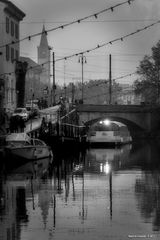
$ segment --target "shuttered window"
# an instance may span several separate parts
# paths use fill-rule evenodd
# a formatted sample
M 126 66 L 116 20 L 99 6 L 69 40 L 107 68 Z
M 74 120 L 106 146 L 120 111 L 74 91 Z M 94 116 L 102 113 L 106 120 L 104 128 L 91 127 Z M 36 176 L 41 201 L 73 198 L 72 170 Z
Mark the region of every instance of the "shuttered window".
M 10 49 L 9 45 L 6 45 L 6 60 L 9 61 L 10 57 Z
M 9 33 L 9 19 L 10 18 L 6 17 L 6 33 Z
M 15 22 L 11 21 L 11 35 L 14 36 L 14 23 Z
M 11 48 L 11 61 L 13 64 L 14 58 L 14 48 Z
M 15 36 L 17 40 L 19 37 L 19 28 L 18 24 L 15 24 Z

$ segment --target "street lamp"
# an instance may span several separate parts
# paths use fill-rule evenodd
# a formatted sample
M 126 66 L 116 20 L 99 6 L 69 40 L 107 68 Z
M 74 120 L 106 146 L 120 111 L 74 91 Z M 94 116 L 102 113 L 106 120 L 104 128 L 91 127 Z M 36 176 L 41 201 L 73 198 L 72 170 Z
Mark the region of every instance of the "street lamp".
M 55 83 L 55 55 L 53 51 L 52 55 L 53 65 L 53 83 L 52 90 L 53 98 L 52 105 L 54 106 L 56 102 L 55 97 L 56 86 Z
M 82 52 L 81 55 L 79 57 L 78 62 L 81 63 L 82 67 L 82 96 L 81 99 L 83 104 L 83 97 L 84 99 L 83 94 L 84 94 L 83 89 L 83 64 L 86 63 L 87 63 L 87 62 L 86 58 L 83 54 Z

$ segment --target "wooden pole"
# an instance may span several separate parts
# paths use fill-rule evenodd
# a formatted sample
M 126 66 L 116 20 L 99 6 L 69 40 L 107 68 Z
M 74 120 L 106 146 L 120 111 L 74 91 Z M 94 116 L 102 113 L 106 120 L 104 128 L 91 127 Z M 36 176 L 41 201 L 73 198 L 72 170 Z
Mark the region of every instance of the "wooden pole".
M 111 65 L 111 53 L 109 56 L 109 104 L 113 103 L 112 102 L 112 78 Z
M 53 58 L 53 81 L 52 92 L 53 96 L 52 105 L 55 105 L 55 91 L 56 87 L 55 82 L 55 62 L 54 51 L 52 56 Z

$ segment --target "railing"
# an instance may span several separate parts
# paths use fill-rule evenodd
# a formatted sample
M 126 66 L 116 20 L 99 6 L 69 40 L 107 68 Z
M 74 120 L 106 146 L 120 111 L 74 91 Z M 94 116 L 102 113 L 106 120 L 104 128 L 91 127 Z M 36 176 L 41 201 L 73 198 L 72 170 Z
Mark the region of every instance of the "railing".
M 47 108 L 46 113 L 44 110 L 43 112 L 43 116 L 47 116 L 51 115 L 44 123 L 42 120 L 42 124 L 38 127 L 31 130 L 27 132 L 30 137 L 35 138 L 45 138 L 55 137 L 53 136 L 60 138 L 68 138 L 77 139 L 80 141 L 86 134 L 86 127 L 84 126 L 79 126 L 78 124 L 78 120 L 77 115 L 75 109 L 74 109 L 67 114 L 63 116 L 60 116 L 59 113 L 59 109 L 56 109 L 56 111 L 51 111 L 53 112 L 51 113 Z M 57 113 L 57 116 L 55 118 L 55 112 Z M 54 115 L 54 118 L 51 116 Z M 51 120 L 54 119 L 54 121 Z
M 64 138 L 68 138 L 77 139 L 80 141 L 82 140 L 80 139 L 86 136 L 86 127 L 84 126 L 75 125 L 66 123 L 59 124 L 58 122 L 53 124 L 50 123 L 45 126 L 42 126 L 39 128 L 34 129 L 28 132 L 28 135 L 33 138 L 48 138 L 53 137 Z
M 27 132 L 28 135 L 32 138 L 39 138 L 40 136 L 40 127 L 36 128 Z
M 86 135 L 86 130 L 85 126 L 81 126 L 69 124 L 68 123 L 64 123 L 60 125 L 60 132 L 61 136 L 74 138 L 78 138 L 82 137 Z

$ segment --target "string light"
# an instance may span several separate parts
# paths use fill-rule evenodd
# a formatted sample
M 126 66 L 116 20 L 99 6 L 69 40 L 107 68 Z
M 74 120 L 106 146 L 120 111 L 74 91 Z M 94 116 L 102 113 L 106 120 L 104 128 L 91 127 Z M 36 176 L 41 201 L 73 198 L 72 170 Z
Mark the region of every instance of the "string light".
M 113 78 L 112 81 L 114 81 L 122 79 L 133 75 L 137 74 L 137 72 L 132 72 L 134 73 L 128 73 L 130 74 L 123 75 L 119 77 Z M 97 83 L 95 85 L 91 85 L 90 87 L 98 86 L 104 84 L 108 84 L 109 81 L 108 80 L 103 82 Z M 89 88 L 89 86 L 87 87 Z
M 97 50 L 95 49 L 101 48 L 108 45 L 112 45 L 112 43 L 119 41 L 123 41 L 124 39 L 136 34 L 146 30 L 147 29 L 148 29 L 155 25 L 160 23 L 160 20 L 156 21 L 156 22 L 146 26 L 131 33 L 125 35 L 119 38 L 117 38 L 111 41 L 104 43 L 100 45 L 98 45 L 95 47 L 91 49 L 85 50 L 85 51 L 74 54 L 67 56 L 67 58 L 69 58 L 74 57 L 79 55 L 88 53 Z M 60 61 L 64 59 L 65 58 L 60 58 L 55 61 Z
M 91 52 L 108 45 L 108 44 L 112 44 L 112 43 L 120 40 L 121 42 L 123 38 L 124 41 L 124 39 L 136 34 L 145 30 L 155 25 L 160 23 L 160 20 L 158 20 L 158 21 L 152 24 L 146 26 L 131 33 L 123 36 L 123 37 L 118 38 L 113 40 L 100 45 L 98 45 L 95 47 L 91 49 L 89 49 L 85 51 L 74 54 L 68 56 L 62 57 L 64 58 L 60 58 L 56 60 L 55 61 L 55 62 L 63 60 L 67 58 L 67 59 L 80 55 Z M 42 66 L 42 68 L 44 64 L 47 64 L 51 61 L 48 61 L 40 65 L 37 66 Z M 2 73 L 4 74 L 0 74 L 0 76 L 5 74 L 9 74 L 7 73 Z M 38 67 L 36 66 L 32 68 Z
M 44 31 L 44 32 L 47 36 L 48 32 L 51 32 L 59 29 L 63 29 L 65 27 L 72 25 L 76 23 L 80 23 L 80 22 L 93 17 L 96 18 L 97 18 L 97 15 L 101 14 L 115 8 L 123 5 L 129 2 L 127 1 L 129 0 L 122 2 L 113 6 L 102 10 L 98 12 L 85 17 L 71 22 L 57 27 Z M 17 43 L 21 42 L 25 40 L 31 40 L 31 38 L 36 37 L 41 35 L 41 32 L 37 33 L 36 33 L 32 35 L 28 36 L 16 41 L 15 43 Z M 6 47 L 6 45 L 10 45 L 13 43 L 6 43 L 8 44 L 2 45 L 1 44 L 0 48 Z M 130 3 L 136 1 L 134 0 L 130 0 Z

